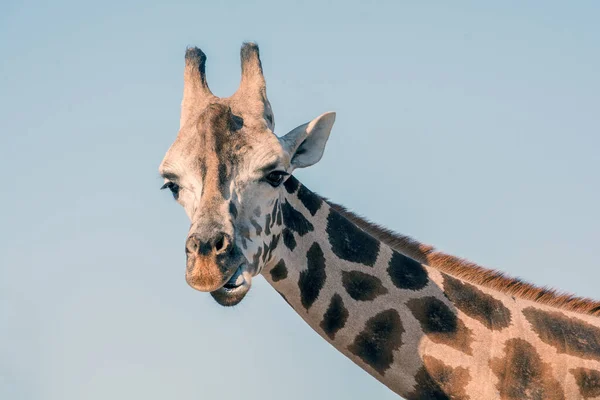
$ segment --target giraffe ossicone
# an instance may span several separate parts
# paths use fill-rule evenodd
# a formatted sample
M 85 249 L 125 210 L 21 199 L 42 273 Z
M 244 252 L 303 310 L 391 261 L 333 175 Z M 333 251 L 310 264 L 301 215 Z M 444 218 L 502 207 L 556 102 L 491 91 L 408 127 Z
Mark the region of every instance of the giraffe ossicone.
M 328 342 L 370 374 L 406 399 L 600 399 L 600 302 L 566 295 L 534 286 L 440 252 L 432 247 L 373 224 L 309 190 L 292 175 L 294 169 L 308 167 L 320 161 L 335 120 L 335 113 L 325 113 L 279 137 L 275 133 L 274 115 L 268 100 L 258 46 L 247 42 L 241 49 L 242 78 L 238 90 L 228 98 L 217 98 L 209 89 L 206 74 L 206 55 L 195 47 L 186 51 L 179 133 L 159 166 L 165 182 L 162 188 L 169 189 L 192 221 L 186 240 L 186 282 L 195 289 L 210 293 L 220 305 L 233 306 L 243 300 L 255 276 L 262 275 L 306 322 Z

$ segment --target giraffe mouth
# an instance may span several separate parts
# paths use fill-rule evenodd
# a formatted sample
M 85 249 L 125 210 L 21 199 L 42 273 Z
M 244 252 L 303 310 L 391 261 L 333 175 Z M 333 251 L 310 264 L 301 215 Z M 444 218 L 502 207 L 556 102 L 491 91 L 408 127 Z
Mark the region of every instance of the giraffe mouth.
M 251 285 L 252 276 L 245 263 L 242 263 L 237 269 L 230 279 L 220 288 L 210 293 L 212 296 L 221 306 L 233 306 L 238 304 L 245 296 L 250 289 Z
M 244 284 L 245 282 L 245 278 L 243 273 L 244 271 L 244 264 L 243 264 L 238 267 L 238 268 L 232 277 L 227 281 L 223 287 L 224 288 L 228 290 L 233 290 L 238 288 Z

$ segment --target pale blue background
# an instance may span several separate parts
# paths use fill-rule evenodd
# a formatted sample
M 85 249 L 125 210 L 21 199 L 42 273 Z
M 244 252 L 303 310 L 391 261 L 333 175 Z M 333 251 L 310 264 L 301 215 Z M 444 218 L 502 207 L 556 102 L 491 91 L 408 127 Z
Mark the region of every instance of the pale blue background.
M 394 399 L 394 395 L 320 339 L 261 278 L 239 308 L 222 309 L 209 296 L 190 289 L 184 281 L 184 239 L 189 224 L 182 210 L 160 187 L 157 167 L 178 129 L 185 46 L 198 44 L 208 55 L 208 80 L 216 95 L 231 95 L 239 81 L 239 48 L 243 40 L 258 40 L 279 135 L 329 109 L 339 113 L 323 162 L 297 174 L 307 186 L 386 225 L 461 256 L 542 284 L 598 298 L 600 219 L 600 50 L 600 5 L 597 1 L 555 2 L 462 2 L 338 1 L 185 2 L 131 1 L 3 1 L 0 6 L 0 317 L 0 398 L 5 399 Z

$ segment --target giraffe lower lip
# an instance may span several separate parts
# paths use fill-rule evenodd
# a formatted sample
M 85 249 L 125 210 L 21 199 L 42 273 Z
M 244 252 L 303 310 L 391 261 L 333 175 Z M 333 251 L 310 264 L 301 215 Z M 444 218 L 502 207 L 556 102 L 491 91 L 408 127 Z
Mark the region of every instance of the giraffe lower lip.
M 245 278 L 243 273 L 244 271 L 244 264 L 243 264 L 238 267 L 238 268 L 232 277 L 227 281 L 223 287 L 224 289 L 229 290 L 234 290 L 238 288 L 243 285 L 244 285 L 245 281 Z
M 222 306 L 234 306 L 241 302 L 251 287 L 252 276 L 246 264 L 244 262 L 236 271 L 226 284 L 219 289 L 211 292 L 211 296 Z

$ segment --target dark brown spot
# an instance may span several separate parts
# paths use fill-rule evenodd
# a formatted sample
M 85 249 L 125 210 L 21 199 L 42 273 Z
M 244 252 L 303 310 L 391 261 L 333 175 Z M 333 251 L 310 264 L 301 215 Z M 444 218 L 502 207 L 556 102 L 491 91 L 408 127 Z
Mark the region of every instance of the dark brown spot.
M 273 252 L 277 246 L 278 245 L 281 234 L 279 234 L 272 237 L 268 247 L 266 243 L 263 245 L 265 246 L 263 254 L 263 263 L 264 263 L 270 260 Z
M 224 199 L 228 199 L 230 195 L 229 192 L 228 183 L 230 179 L 230 174 L 228 170 L 227 166 L 224 162 L 220 162 L 218 168 L 218 186 Z
M 600 329 L 581 320 L 575 318 L 571 318 L 559 312 L 549 312 L 538 309 L 534 307 L 529 307 L 523 310 L 523 312 L 533 329 L 542 341 L 554 347 L 558 353 L 571 355 L 580 358 L 600 361 Z
M 206 181 L 206 177 L 208 170 L 206 163 L 206 159 L 202 158 L 198 161 L 198 166 L 200 171 L 201 181 L 201 182 L 205 182 Z M 202 185 L 201 192 L 201 198 L 204 192 L 205 186 L 205 185 Z
M 465 353 L 471 355 L 472 353 L 471 344 L 473 340 L 472 332 L 445 303 L 438 299 L 430 296 L 431 297 L 416 298 L 408 301 L 407 306 L 415 317 L 419 322 L 423 331 L 432 342 L 447 345 Z
M 399 349 L 402 344 L 402 336 L 404 329 L 398 312 L 393 308 L 383 311 L 367 320 L 364 328 L 355 339 L 353 343 L 348 347 L 349 351 L 353 353 L 379 373 L 383 375 L 393 362 L 394 358 L 393 351 Z
M 328 337 L 332 340 L 334 340 L 336 334 L 340 329 L 344 327 L 349 315 L 348 311 L 344 305 L 341 296 L 337 293 L 333 295 L 327 310 L 324 315 L 322 320 L 320 326 Z
M 428 282 L 428 275 L 424 267 L 418 262 L 395 251 L 394 251 L 390 260 L 389 265 L 387 270 L 394 285 L 401 289 L 406 289 L 415 291 L 424 288 Z
M 584 368 L 575 368 L 569 370 L 574 377 L 579 388 L 579 392 L 584 399 L 587 399 L 600 396 L 600 371 Z
M 262 227 L 252 218 L 251 217 L 250 221 L 254 228 L 255 228 L 256 234 L 257 236 L 261 235 L 262 231 Z
M 301 184 L 297 194 L 298 198 L 309 211 L 313 217 L 320 208 L 323 202 L 323 201 L 319 196 L 312 192 Z
M 283 216 L 283 220 L 286 227 L 293 231 L 297 232 L 301 236 L 305 235 L 305 234 L 314 230 L 312 223 L 306 219 L 303 214 L 298 211 L 290 205 L 287 200 L 281 205 Z M 269 215 L 266 217 L 270 217 Z
M 230 202 L 229 205 L 229 210 L 231 215 L 233 219 L 236 219 L 238 215 L 238 213 L 237 208 L 233 202 Z
M 273 282 L 277 282 L 284 279 L 288 277 L 288 272 L 287 268 L 283 259 L 281 259 L 271 270 L 270 272 L 271 278 Z
M 490 361 L 490 367 L 498 379 L 496 386 L 500 394 L 500 398 L 504 400 L 521 400 L 525 399 L 548 400 L 564 400 L 565 398 L 562 387 L 557 380 L 553 377 L 551 365 L 543 362 L 533 346 L 525 340 L 518 338 L 506 340 L 504 350 L 505 354 L 504 358 L 495 358 Z
M 248 249 L 248 239 L 250 239 L 250 228 L 245 225 L 241 225 L 239 228 L 240 232 L 240 236 L 242 240 L 242 247 L 244 247 L 244 249 Z
M 265 228 L 265 233 L 266 235 L 270 235 L 271 233 L 270 227 L 271 223 L 271 215 L 269 214 L 266 215 Z
M 279 209 L 278 205 L 279 203 L 278 199 L 276 199 L 274 204 L 273 209 L 271 213 L 271 226 L 270 224 L 271 229 L 272 229 L 276 221 L 276 217 L 278 209 Z
M 264 264 L 268 255 L 269 244 L 268 246 L 267 243 L 263 243 L 262 256 L 262 260 L 263 264 Z
M 287 228 L 284 228 L 282 233 L 283 235 L 283 239 L 285 246 L 289 248 L 290 252 L 294 250 L 297 244 L 292 231 Z
M 365 301 L 369 301 L 373 300 L 378 296 L 388 293 L 388 291 L 382 284 L 379 278 L 359 271 L 349 271 L 351 272 L 342 271 L 342 282 L 344 287 L 348 293 L 354 300 Z
M 423 367 L 420 368 L 415 377 L 416 383 L 415 388 L 407 397 L 411 399 L 460 400 L 469 400 L 470 398 L 466 392 L 466 387 L 470 380 L 470 375 L 468 370 L 463 367 L 452 368 L 441 361 L 433 357 L 425 355 L 423 358 Z
M 300 273 L 298 285 L 300 290 L 302 305 L 308 310 L 317 299 L 319 294 L 325 283 L 326 278 L 325 265 L 325 260 L 323 252 L 319 244 L 315 242 L 311 247 L 307 253 L 307 269 Z
M 470 317 L 476 319 L 490 329 L 495 330 L 500 330 L 509 326 L 511 321 L 511 314 L 509 309 L 505 307 L 501 301 L 485 293 L 473 285 L 459 280 L 448 275 L 442 274 L 444 278 L 444 292 L 450 301 L 460 310 Z
M 239 227 L 240 233 L 240 235 L 244 238 L 249 239 L 250 237 L 250 231 L 249 227 L 243 225 Z
M 281 239 L 281 234 L 278 234 L 274 236 L 271 242 L 269 249 L 269 258 L 270 260 L 272 256 L 274 251 L 277 247 L 279 243 L 280 237 Z
M 284 183 L 285 188 L 288 193 L 293 194 L 298 188 L 300 184 L 300 183 L 294 176 L 290 176 Z
M 333 253 L 341 259 L 362 264 L 369 266 L 374 266 L 379 253 L 379 242 L 374 238 L 366 233 L 340 214 L 332 210 L 328 216 L 326 228 Z
M 278 226 L 281 226 L 282 224 L 282 214 L 281 207 L 279 207 L 277 211 L 276 222 Z
M 260 246 L 255 254 L 254 254 L 252 263 L 253 265 L 254 270 L 257 271 L 259 268 L 260 258 L 262 253 L 262 249 Z

